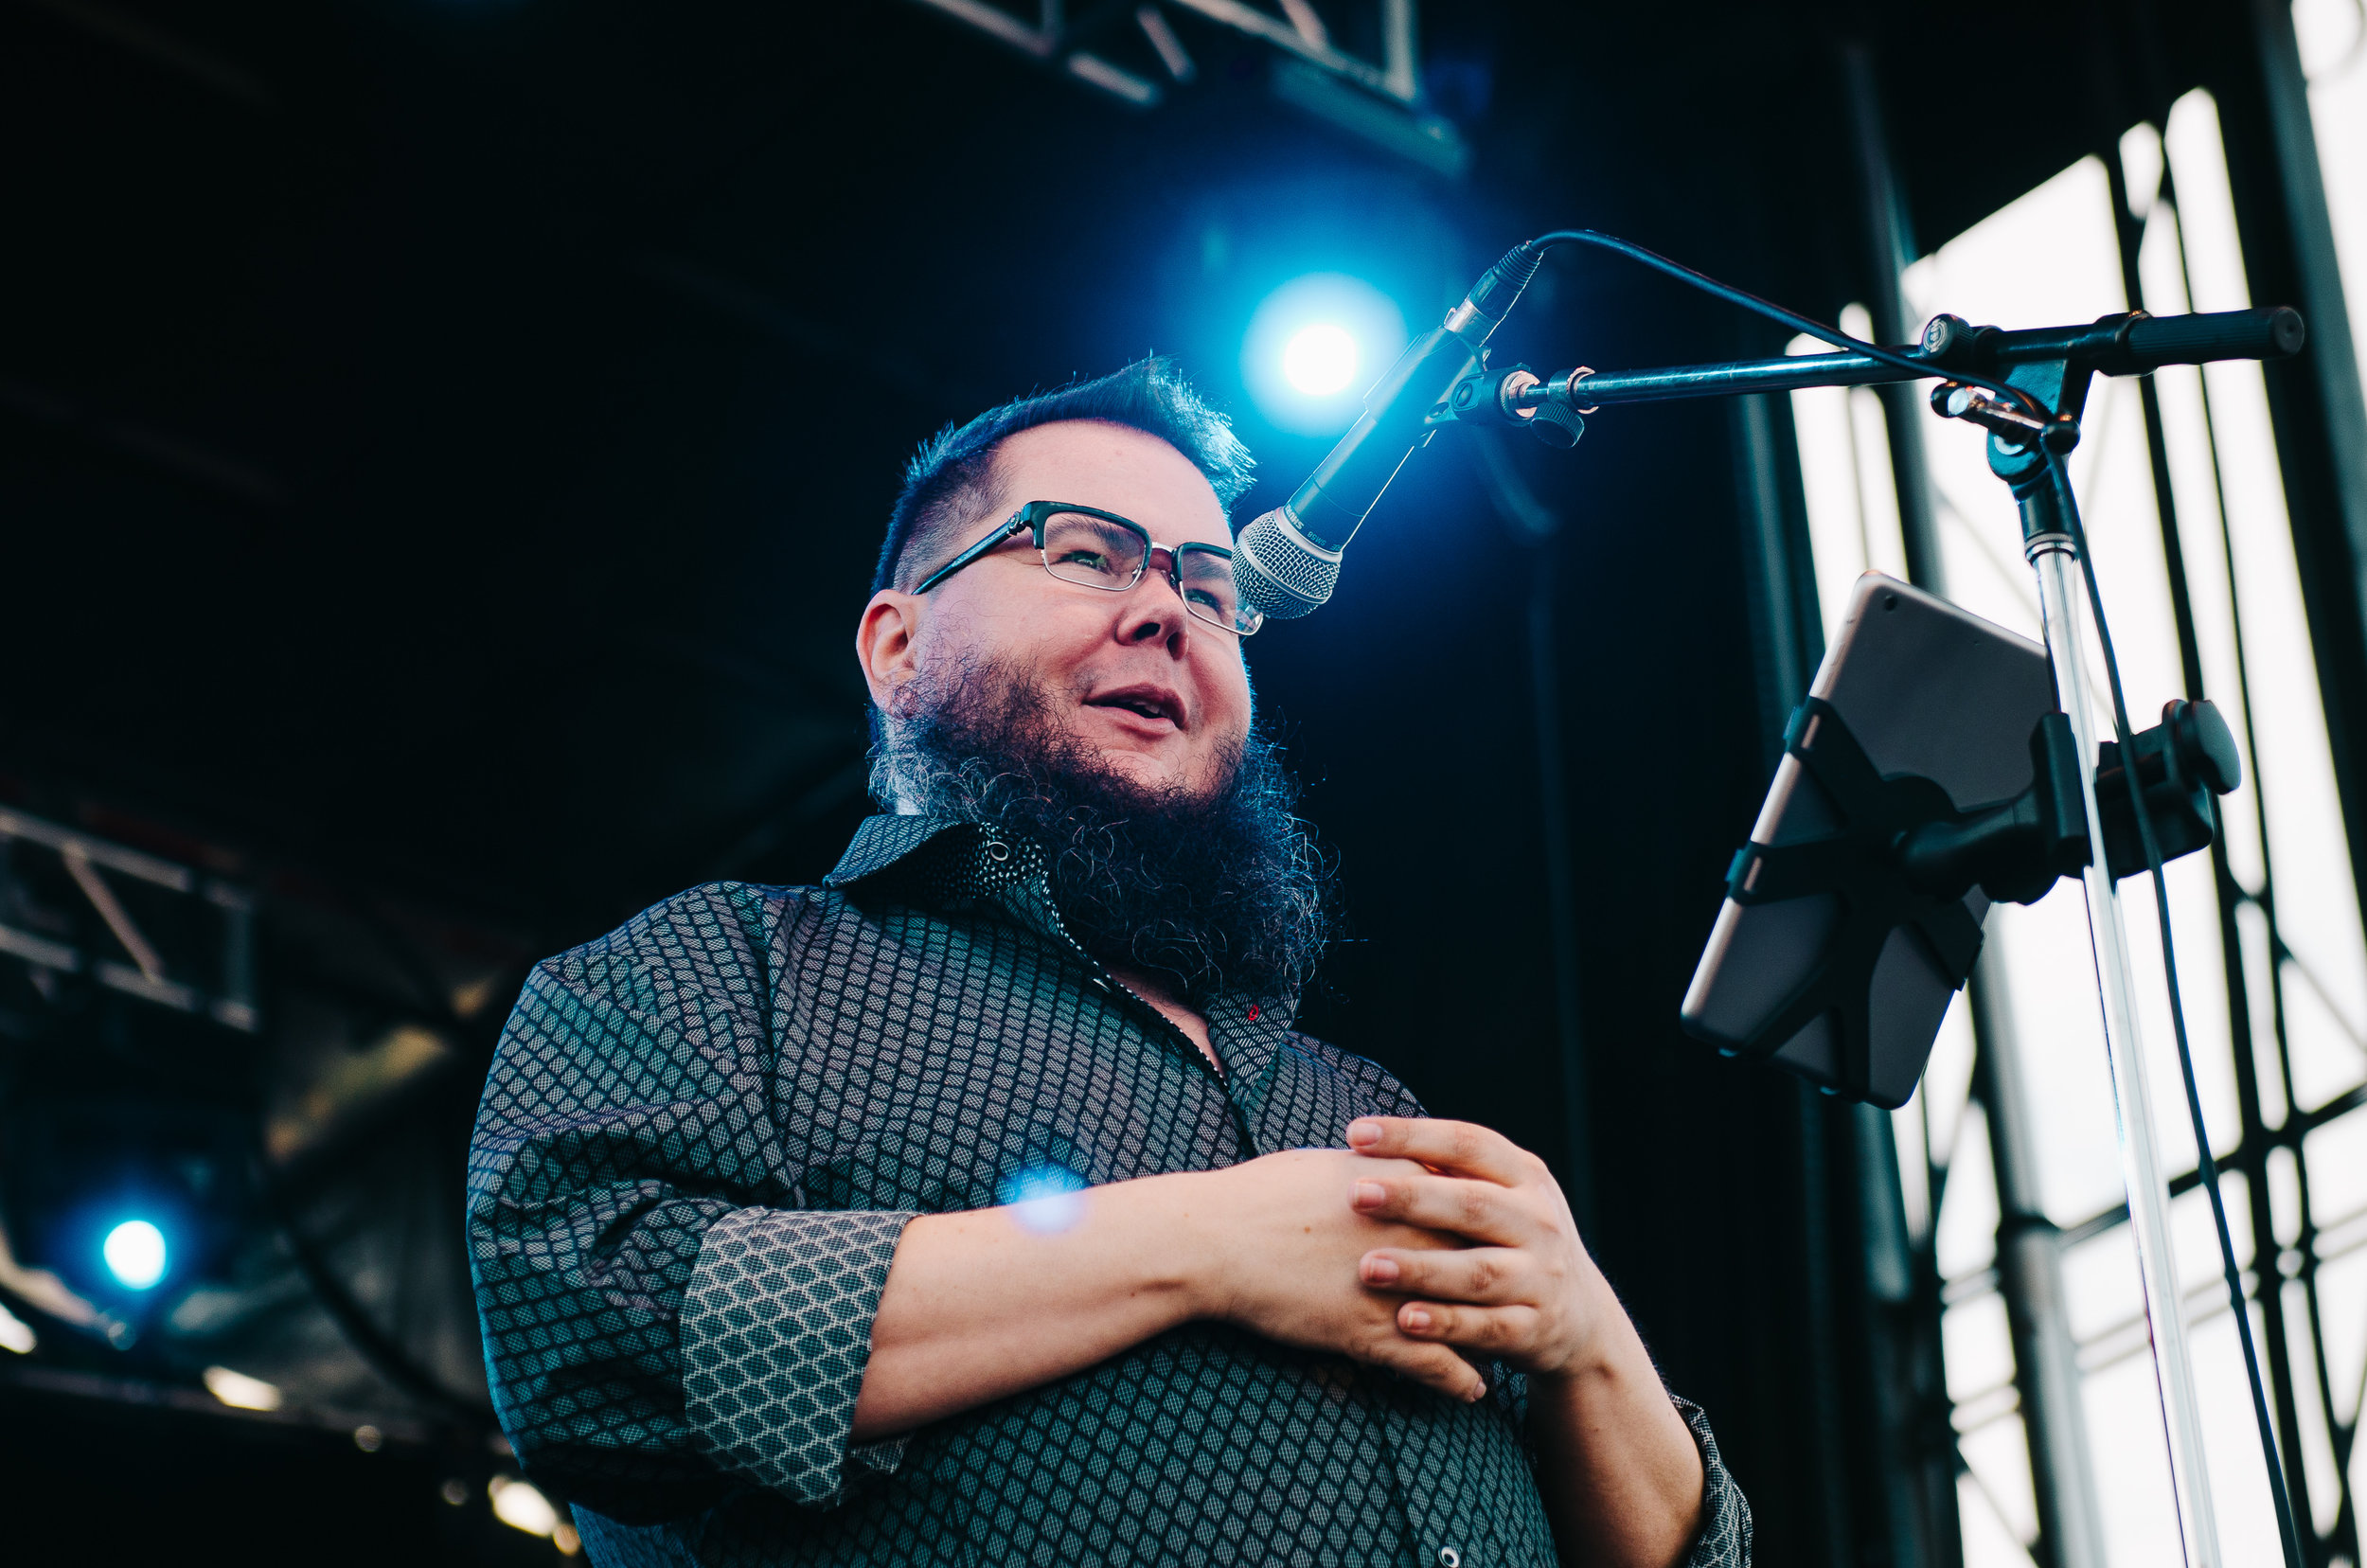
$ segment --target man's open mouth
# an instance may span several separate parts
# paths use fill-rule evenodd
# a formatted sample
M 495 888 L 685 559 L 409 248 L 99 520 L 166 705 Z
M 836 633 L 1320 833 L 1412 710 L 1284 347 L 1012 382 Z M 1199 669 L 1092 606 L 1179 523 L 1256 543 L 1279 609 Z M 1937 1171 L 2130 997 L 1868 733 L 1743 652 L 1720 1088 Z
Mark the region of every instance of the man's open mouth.
M 1088 699 L 1087 705 L 1119 709 L 1151 720 L 1164 720 L 1181 729 L 1183 725 L 1182 704 L 1173 694 L 1152 688 L 1138 687 L 1106 693 Z

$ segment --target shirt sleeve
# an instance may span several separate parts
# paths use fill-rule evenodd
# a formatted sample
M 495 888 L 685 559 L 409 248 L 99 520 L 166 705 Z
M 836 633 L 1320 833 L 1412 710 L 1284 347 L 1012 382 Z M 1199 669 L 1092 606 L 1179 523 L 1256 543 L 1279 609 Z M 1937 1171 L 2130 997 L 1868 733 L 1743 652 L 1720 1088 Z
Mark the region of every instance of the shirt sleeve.
M 849 1458 L 875 1471 L 891 1473 L 902 1456 L 903 1439 L 850 1450 L 852 1417 L 868 1356 L 871 1327 L 897 1244 L 911 1214 L 872 1211 L 790 1213 L 752 1208 L 726 1215 L 708 1231 L 685 1300 L 683 1331 L 686 1414 L 700 1442 L 726 1470 L 809 1504 L 833 1503 L 843 1495 Z
M 1682 1568 L 1750 1568 L 1753 1540 L 1753 1521 L 1747 1499 L 1722 1462 L 1708 1421 L 1700 1408 L 1680 1398 L 1674 1401 L 1693 1434 L 1700 1452 L 1704 1473 L 1701 1526 Z
M 707 1507 L 734 1481 L 756 1481 L 810 1505 L 839 1498 L 848 1460 L 893 1469 L 894 1452 L 847 1452 L 873 1314 L 906 1215 L 803 1212 L 802 1193 L 784 1168 L 767 1090 L 774 1072 L 767 934 L 779 923 L 779 893 L 728 886 L 698 889 L 657 906 L 612 935 L 536 968 L 496 1049 L 472 1141 L 467 1229 L 495 1408 L 524 1467 L 571 1499 L 627 1524 Z

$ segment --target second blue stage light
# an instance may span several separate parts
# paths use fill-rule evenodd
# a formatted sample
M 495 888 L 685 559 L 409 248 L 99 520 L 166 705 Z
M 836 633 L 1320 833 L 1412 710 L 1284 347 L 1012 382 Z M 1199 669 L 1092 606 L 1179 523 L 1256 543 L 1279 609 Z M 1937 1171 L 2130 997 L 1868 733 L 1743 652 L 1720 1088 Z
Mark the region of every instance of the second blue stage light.
M 145 1291 L 160 1283 L 168 1270 L 169 1256 L 165 1236 L 155 1224 L 144 1219 L 131 1219 L 116 1225 L 107 1234 L 102 1245 L 102 1256 L 109 1272 L 121 1286 L 133 1291 Z

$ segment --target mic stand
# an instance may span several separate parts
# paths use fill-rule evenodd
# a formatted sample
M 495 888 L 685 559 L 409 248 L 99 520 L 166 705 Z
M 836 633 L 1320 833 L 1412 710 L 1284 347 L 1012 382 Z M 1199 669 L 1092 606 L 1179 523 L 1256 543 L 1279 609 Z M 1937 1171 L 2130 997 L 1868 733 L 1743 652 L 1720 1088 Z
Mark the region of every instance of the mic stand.
M 2163 364 L 2283 357 L 2301 347 L 2304 325 L 2296 312 L 2284 307 L 2160 319 L 2135 312 L 2082 327 L 2007 332 L 1945 315 L 1932 318 L 1917 349 L 1901 351 L 1944 380 L 1932 398 L 1935 412 L 1984 426 L 1991 471 L 2011 488 L 2021 518 L 2025 555 L 2038 579 L 2046 645 L 2062 704 L 2082 759 L 2097 757 L 2096 706 L 2078 607 L 2082 583 L 2077 538 L 2051 472 L 2073 449 L 2092 374 L 2143 374 Z M 2116 1125 L 2186 1559 L 2191 1568 L 2220 1568 L 2222 1561 L 2168 1216 L 2169 1195 L 2160 1164 L 2123 915 L 2108 854 L 2108 835 L 2092 766 L 2078 768 L 2090 852 L 2082 876 L 2116 1109 Z M 1581 417 L 1611 403 L 1894 383 L 1919 378 L 1863 353 L 1839 353 L 1603 374 L 1583 366 L 1545 378 L 1521 366 L 1481 370 L 1456 383 L 1431 417 L 1432 422 L 1498 422 L 1529 428 L 1551 446 L 1574 444 Z M 1946 381 L 1950 368 L 1997 376 L 2034 397 L 2052 418 L 2039 419 L 1984 393 Z
M 2218 1568 L 2218 1519 L 2211 1506 L 2211 1479 L 2204 1470 L 2204 1436 L 2171 1235 L 2168 1187 L 2154 1143 L 2154 1100 L 2138 1027 L 2138 996 L 2128 962 L 2128 927 L 2121 917 L 2121 895 L 2098 852 L 2080 873 L 2088 902 L 2088 937 L 2095 950 L 2095 975 L 2105 1009 L 2105 1055 L 2111 1064 L 2111 1104 L 2121 1142 L 2121 1181 L 2128 1189 L 2128 1223 L 2138 1244 L 2138 1270 L 2145 1282 L 2145 1324 L 2154 1339 L 2154 1378 L 2171 1453 L 2171 1488 L 2177 1493 L 2191 1568 Z M 2014 492 L 2021 508 L 2021 552 L 2038 576 L 2038 594 L 2057 696 L 2083 756 L 2095 756 L 2095 699 L 2078 612 L 2078 552 L 2041 475 L 2029 492 Z M 2091 834 L 2103 834 L 2093 770 L 2081 770 L 2081 797 Z M 1991 436 L 1991 467 L 1996 467 L 1996 436 Z
M 2092 770 L 2080 770 L 2082 800 L 2094 849 L 2081 872 L 2114 1099 L 2118 1142 L 2186 1560 L 2192 1568 L 2220 1568 L 2220 1548 L 2168 1211 L 2170 1195 L 2158 1157 L 2149 1078 L 2139 1024 L 2124 914 L 2105 849 L 2105 824 Z M 2097 755 L 2097 705 L 2079 608 L 2083 585 L 2078 535 L 2064 509 L 2055 472 L 2076 444 L 2092 366 L 2069 355 L 2026 361 L 2009 366 L 2003 379 L 2053 412 L 2052 421 L 2038 420 L 1992 398 L 1943 383 L 1933 393 L 1934 411 L 1981 424 L 1988 430 L 1988 465 L 2016 499 L 2023 534 L 2023 551 L 2038 580 L 2044 634 L 2059 699 L 2082 757 Z M 1933 322 L 1942 336 L 1954 330 L 1952 317 Z
M 2202 1430 L 2168 1215 L 2169 1194 L 2157 1151 L 2151 1088 L 2139 1028 L 2125 919 L 2115 882 L 2105 864 L 2103 824 L 2093 770 L 2082 769 L 2082 799 L 2095 849 L 2082 874 L 2116 1113 L 2116 1129 L 2168 1449 L 2188 1561 L 2192 1568 L 2218 1568 L 2219 1540 L 2203 1451 Z M 2012 486 L 2022 522 L 2025 556 L 2038 577 L 2046 641 L 2062 705 L 2082 757 L 2097 755 L 2096 703 L 2079 613 L 2081 579 L 2077 550 L 2051 485 L 2044 458 L 2025 448 L 2005 449 L 1995 433 L 1988 441 L 1991 469 Z M 2007 472 L 2036 457 L 2036 474 Z

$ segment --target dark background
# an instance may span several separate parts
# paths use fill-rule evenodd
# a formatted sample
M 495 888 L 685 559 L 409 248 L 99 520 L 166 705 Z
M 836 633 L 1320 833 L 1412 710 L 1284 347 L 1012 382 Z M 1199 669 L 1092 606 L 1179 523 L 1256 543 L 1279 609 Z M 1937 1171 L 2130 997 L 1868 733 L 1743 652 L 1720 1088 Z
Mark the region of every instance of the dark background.
M 1874 49 L 1916 237 L 1928 249 L 2164 104 L 2224 53 L 2219 13 L 2073 3 L 2011 27 L 1966 8 L 1725 3 L 1687 8 L 1433 4 L 1422 19 L 1431 103 L 1470 144 L 1470 173 L 1450 181 L 1283 106 L 1268 89 L 1272 50 L 1179 17 L 1202 76 L 1153 112 L 1130 111 L 915 4 L 12 0 L 0 3 L 0 802 L 223 874 L 261 892 L 272 1014 L 262 1041 L 199 1039 L 102 1000 L 67 1017 L 0 982 L 12 1105 L 262 1114 L 289 1066 L 410 1021 L 444 1041 L 444 1056 L 303 1161 L 244 1183 L 250 1238 L 224 1241 L 219 1272 L 242 1290 L 317 1273 L 272 1215 L 292 1205 L 364 1322 L 305 1297 L 253 1320 L 242 1366 L 276 1348 L 298 1408 L 268 1422 L 205 1414 L 194 1369 L 224 1351 L 159 1332 L 122 1351 L 45 1327 L 41 1379 L 0 1383 L 1 1527 L 127 1560 L 233 1540 L 253 1561 L 548 1553 L 435 1494 L 490 1470 L 456 1232 L 461 1149 L 489 1044 L 525 966 L 702 879 L 816 880 L 863 812 L 862 694 L 849 640 L 901 460 L 944 420 L 1159 349 L 1236 414 L 1265 475 L 1242 518 L 1287 495 L 1325 445 L 1267 428 L 1240 386 L 1240 333 L 1267 291 L 1309 271 L 1355 273 L 1395 295 L 1417 330 L 1514 240 L 1566 223 L 1618 232 L 1825 318 L 1864 291 L 1866 242 L 1836 62 L 1845 41 Z M 1587 1198 L 1592 1242 L 1678 1390 L 1705 1404 L 1758 1516 L 1761 1563 L 1914 1560 L 1952 1490 L 1921 1304 L 1876 1301 L 1860 1235 L 1891 1199 L 1851 1111 L 1685 1041 L 1674 1014 L 1796 690 L 1767 661 L 1765 573 L 1745 545 L 1731 408 L 1695 403 L 1604 412 L 1574 454 L 1514 454 L 1563 527 L 1540 547 L 1498 518 L 1455 432 L 1412 464 L 1358 543 L 1333 606 L 1255 640 L 1252 669 L 1341 864 L 1353 930 L 1308 1025 L 1393 1068 L 1442 1114 L 1486 1120 L 1550 1156 Z M 1608 258 L 1561 255 L 1500 341 L 1519 358 L 1612 367 L 1777 351 L 1783 335 Z M 1540 827 L 1552 811 L 1575 835 L 1583 1083 L 1570 1081 L 1560 1050 Z M 1567 796 L 1541 802 L 1531 717 L 1527 588 L 1552 572 Z M 358 1452 L 349 1418 L 383 1412 L 387 1443 Z M 1372 55 L 1345 4 L 1328 12 L 1343 45 Z

